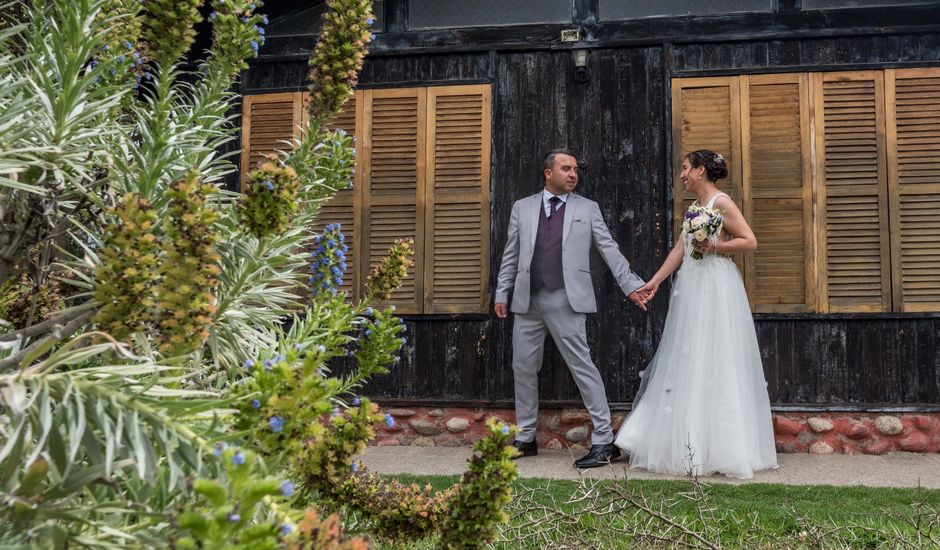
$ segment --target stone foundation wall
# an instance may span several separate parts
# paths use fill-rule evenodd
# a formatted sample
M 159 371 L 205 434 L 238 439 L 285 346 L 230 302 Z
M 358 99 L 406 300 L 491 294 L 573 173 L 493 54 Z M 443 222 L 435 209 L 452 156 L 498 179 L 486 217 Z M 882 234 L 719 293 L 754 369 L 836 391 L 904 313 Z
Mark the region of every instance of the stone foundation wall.
M 828 454 L 835 453 L 880 455 L 893 451 L 940 453 L 940 412 L 915 414 L 835 413 L 780 413 L 772 415 L 778 453 L 801 453 Z M 505 422 L 515 422 L 514 411 L 504 409 L 427 408 L 388 408 L 395 421 L 391 428 L 384 423 L 376 425 L 377 438 L 375 444 L 381 446 L 411 445 L 416 446 L 468 446 L 483 437 L 487 419 L 492 417 Z M 591 421 L 586 411 L 575 409 L 561 410 L 544 410 L 540 412 L 537 442 L 541 448 L 582 450 L 590 445 Z M 613 413 L 613 426 L 615 431 L 621 426 L 626 413 Z

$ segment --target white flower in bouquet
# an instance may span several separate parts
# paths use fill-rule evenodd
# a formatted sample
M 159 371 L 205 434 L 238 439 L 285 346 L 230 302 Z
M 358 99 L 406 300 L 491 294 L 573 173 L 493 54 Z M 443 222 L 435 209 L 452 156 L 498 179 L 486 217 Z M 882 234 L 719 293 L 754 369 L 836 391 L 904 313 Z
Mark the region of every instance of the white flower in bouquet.
M 709 239 L 716 239 L 723 225 L 724 220 L 720 210 L 713 208 L 708 208 L 700 206 L 692 205 L 684 215 L 683 219 L 682 228 L 690 241 L 694 240 L 698 242 L 703 242 Z M 691 256 L 695 259 L 699 260 L 705 257 L 697 250 L 692 252 Z M 689 241 L 687 245 L 692 244 Z

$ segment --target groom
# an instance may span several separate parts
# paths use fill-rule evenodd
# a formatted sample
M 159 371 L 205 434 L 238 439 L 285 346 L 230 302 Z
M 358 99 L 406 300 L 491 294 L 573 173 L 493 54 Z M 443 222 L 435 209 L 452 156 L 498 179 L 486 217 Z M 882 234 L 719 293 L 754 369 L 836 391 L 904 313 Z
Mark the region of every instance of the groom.
M 508 294 L 514 292 L 510 310 L 516 314 L 513 329 L 513 366 L 515 393 L 516 421 L 520 431 L 514 444 L 522 456 L 538 455 L 535 439 L 538 408 L 538 371 L 542 361 L 544 339 L 547 329 L 561 353 L 579 389 L 594 426 L 590 451 L 574 463 L 577 468 L 600 467 L 619 457 L 620 451 L 613 443 L 614 438 L 604 385 L 598 370 L 591 359 L 585 332 L 585 314 L 597 311 L 589 263 L 590 245 L 596 246 L 624 293 L 644 311 L 648 295 L 637 291 L 645 282 L 633 273 L 606 226 L 597 203 L 573 193 L 578 181 L 577 160 L 569 150 L 555 149 L 543 157 L 544 189 L 535 195 L 516 201 L 512 208 L 506 244 L 498 277 L 494 309 L 498 318 L 507 318 Z

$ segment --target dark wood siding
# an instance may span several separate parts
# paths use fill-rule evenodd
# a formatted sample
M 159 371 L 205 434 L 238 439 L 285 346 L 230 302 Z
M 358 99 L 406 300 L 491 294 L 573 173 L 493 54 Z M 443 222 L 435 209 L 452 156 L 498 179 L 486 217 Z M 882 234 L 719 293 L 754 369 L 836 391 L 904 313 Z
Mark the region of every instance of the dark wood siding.
M 657 269 L 671 246 L 671 156 L 669 78 L 689 76 L 940 65 L 940 35 L 931 33 L 806 37 L 652 44 L 593 48 L 587 61 L 594 77 L 585 84 L 574 82 L 571 53 L 542 49 L 395 55 L 389 51 L 369 58 L 359 80 L 362 87 L 481 82 L 493 83 L 491 290 L 495 284 L 512 202 L 540 189 L 540 157 L 549 147 L 566 146 L 577 152 L 582 163 L 582 180 L 577 191 L 598 202 L 613 234 L 636 271 L 647 277 Z M 940 314 L 828 315 L 766 315 L 754 316 L 772 403 L 781 408 L 865 409 L 896 406 L 936 409 L 940 403 Z M 489 404 L 509 407 L 513 396 L 511 362 L 511 321 L 479 316 L 424 316 L 407 318 L 409 342 L 399 366 L 370 383 L 364 393 L 393 402 Z M 628 406 L 639 383 L 638 375 L 653 355 L 665 319 L 668 291 L 665 287 L 647 314 L 629 304 L 595 253 L 593 268 L 601 312 L 588 318 L 588 339 L 614 409 Z M 293 56 L 295 49 L 253 64 L 242 83 L 245 94 L 303 88 L 307 62 Z M 547 344 L 540 380 L 543 406 L 575 405 L 581 401 L 576 388 L 553 344 Z

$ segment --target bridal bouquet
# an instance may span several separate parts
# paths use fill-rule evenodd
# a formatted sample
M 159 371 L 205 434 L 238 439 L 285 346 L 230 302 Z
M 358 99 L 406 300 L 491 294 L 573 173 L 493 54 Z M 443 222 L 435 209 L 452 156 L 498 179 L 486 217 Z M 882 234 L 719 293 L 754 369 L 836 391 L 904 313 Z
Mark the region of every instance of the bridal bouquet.
M 701 242 L 711 239 L 716 239 L 723 225 L 724 220 L 722 214 L 718 209 L 692 205 L 684 215 L 682 228 L 690 240 Z M 692 258 L 699 260 L 705 256 L 696 250 L 691 253 Z

